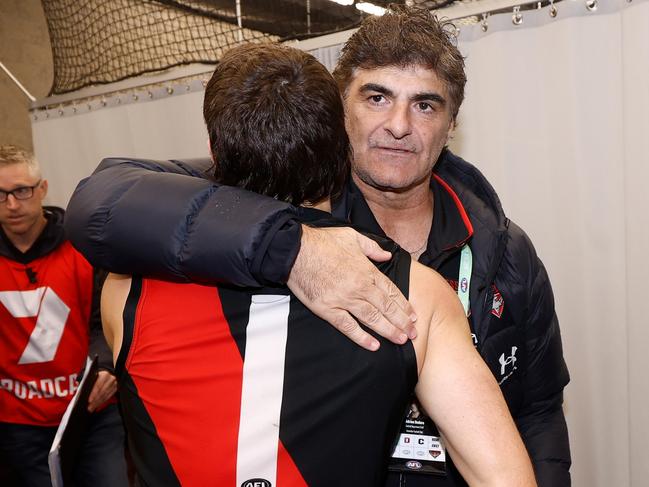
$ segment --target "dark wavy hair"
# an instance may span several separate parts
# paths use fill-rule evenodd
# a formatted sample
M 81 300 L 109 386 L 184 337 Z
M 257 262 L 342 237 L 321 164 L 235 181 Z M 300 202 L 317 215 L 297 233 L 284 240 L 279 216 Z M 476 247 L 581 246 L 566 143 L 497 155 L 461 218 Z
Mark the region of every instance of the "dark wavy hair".
M 349 172 L 350 147 L 344 124 L 344 110 L 338 86 L 329 72 L 312 56 L 300 50 L 277 44 L 247 44 L 230 49 L 221 59 L 206 87 L 203 109 L 203 113 L 210 139 L 210 145 L 215 164 L 215 178 L 221 183 L 246 189 L 297 205 L 304 202 L 315 203 L 329 196 L 336 197 L 341 191 Z
M 453 119 L 455 120 L 464 96 L 466 77 L 464 69 L 464 59 L 456 46 L 455 28 L 451 23 L 439 21 L 434 14 L 422 7 L 410 7 L 402 5 L 390 5 L 387 12 L 382 16 L 372 16 L 365 19 L 358 30 L 351 36 L 343 48 L 337 65 L 333 74 L 343 95 L 353 78 L 355 69 L 360 68 L 369 69 L 393 66 L 403 67 L 419 65 L 433 70 L 445 84 L 449 94 Z

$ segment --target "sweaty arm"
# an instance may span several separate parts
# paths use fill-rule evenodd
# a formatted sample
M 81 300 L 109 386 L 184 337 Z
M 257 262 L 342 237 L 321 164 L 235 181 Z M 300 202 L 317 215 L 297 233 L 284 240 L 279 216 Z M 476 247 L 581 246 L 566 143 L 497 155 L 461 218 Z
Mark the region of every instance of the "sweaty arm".
M 178 161 L 158 161 L 127 159 L 105 159 L 90 177 L 80 182 L 69 203 L 65 224 L 70 240 L 93 265 L 118 273 L 137 274 L 165 279 L 213 284 L 221 282 L 242 286 L 255 286 L 286 283 L 307 307 L 365 348 L 376 349 L 379 342 L 360 328 L 356 319 L 390 340 L 401 343 L 414 336 L 413 311 L 408 302 L 389 280 L 374 268 L 366 256 L 378 260 L 388 260 L 390 255 L 380 249 L 376 243 L 350 229 L 320 229 L 303 227 L 296 219 L 296 209 L 289 204 L 236 188 L 220 185 L 209 180 L 207 174 L 210 164 L 208 160 Z
M 458 469 L 470 486 L 528 487 L 536 486 L 532 465 L 500 390 L 492 374 L 473 346 L 470 336 L 470 329 L 459 301 L 448 284 L 435 272 L 414 262 L 411 267 L 410 299 L 422 320 L 425 315 L 429 325 L 418 324 L 419 334 L 414 343 L 420 372 L 416 392 L 419 401 L 438 427 L 448 449 Z
M 121 347 L 123 338 L 123 312 L 130 289 L 131 283 L 131 276 L 110 273 L 106 279 L 101 297 L 101 310 L 103 330 L 109 347 L 112 351 L 113 363 L 115 363 Z

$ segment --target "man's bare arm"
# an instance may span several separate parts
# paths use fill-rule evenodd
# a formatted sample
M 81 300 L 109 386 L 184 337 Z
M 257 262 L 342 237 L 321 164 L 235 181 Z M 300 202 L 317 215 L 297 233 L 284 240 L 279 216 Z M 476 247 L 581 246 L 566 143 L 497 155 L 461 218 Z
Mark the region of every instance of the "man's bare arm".
M 418 358 L 423 357 L 416 393 L 423 407 L 437 425 L 453 460 L 467 482 L 472 486 L 515 487 L 530 487 L 537 486 L 529 457 L 498 386 L 492 374 L 473 346 L 468 325 L 458 298 L 447 283 L 435 272 L 414 263 L 411 272 L 411 300 L 418 311 L 423 307 L 431 318 L 428 333 L 420 333 L 420 337 L 415 342 Z
M 131 276 L 111 273 L 107 277 L 102 291 L 101 300 L 101 309 L 102 323 L 105 337 L 113 356 L 113 363 L 115 363 L 121 347 L 123 338 L 123 312 L 130 289 L 131 281 Z

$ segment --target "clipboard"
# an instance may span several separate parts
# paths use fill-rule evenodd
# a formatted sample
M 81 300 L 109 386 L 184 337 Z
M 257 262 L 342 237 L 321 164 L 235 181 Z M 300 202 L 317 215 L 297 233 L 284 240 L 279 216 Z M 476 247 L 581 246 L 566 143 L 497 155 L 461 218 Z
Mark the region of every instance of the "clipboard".
M 87 411 L 88 399 L 97 378 L 99 370 L 97 355 L 91 360 L 88 356 L 83 376 L 76 391 L 63 416 L 58 428 L 48 456 L 48 462 L 53 487 L 63 487 L 71 484 L 76 461 L 83 444 L 90 419 L 92 413 Z

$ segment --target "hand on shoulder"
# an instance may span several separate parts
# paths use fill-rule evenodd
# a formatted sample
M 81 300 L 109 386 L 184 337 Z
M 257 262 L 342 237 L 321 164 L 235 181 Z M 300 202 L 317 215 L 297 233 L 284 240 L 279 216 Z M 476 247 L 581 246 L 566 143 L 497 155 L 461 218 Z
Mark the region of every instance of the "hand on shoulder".
M 352 229 L 343 227 L 329 228 L 312 228 L 304 225 L 300 251 L 288 279 L 288 287 L 311 311 L 331 324 L 356 343 L 369 350 L 378 350 L 379 342 L 359 326 L 359 322 L 395 343 L 402 343 L 416 335 L 413 309 L 396 285 L 375 267 L 368 258 L 378 261 L 390 260 L 391 254 L 381 249 L 377 243 Z

